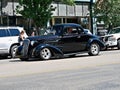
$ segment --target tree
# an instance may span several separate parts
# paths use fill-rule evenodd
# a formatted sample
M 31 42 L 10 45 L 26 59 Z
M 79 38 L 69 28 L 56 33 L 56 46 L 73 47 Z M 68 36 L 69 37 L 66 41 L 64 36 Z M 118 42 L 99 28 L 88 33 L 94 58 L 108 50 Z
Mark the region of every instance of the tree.
M 99 0 L 95 3 L 94 8 L 94 16 L 98 18 L 97 19 L 98 22 L 103 21 L 107 27 L 113 26 L 111 27 L 119 26 L 120 24 L 120 14 L 119 16 L 120 12 L 120 9 L 119 4 L 120 6 L 120 1 L 118 0 Z
M 54 2 L 64 2 L 62 3 L 73 5 L 74 1 L 73 3 L 73 0 L 19 0 L 19 4 L 16 9 L 16 11 L 22 15 L 23 17 L 32 19 L 36 28 L 37 32 L 38 33 L 39 33 L 39 29 L 37 28 L 43 28 L 45 27 L 47 23 L 50 19 L 52 16 L 52 11 L 54 11 L 56 7 L 53 7 L 52 4 Z
M 74 5 L 74 0 L 53 0 L 53 2 L 59 2 L 70 5 Z

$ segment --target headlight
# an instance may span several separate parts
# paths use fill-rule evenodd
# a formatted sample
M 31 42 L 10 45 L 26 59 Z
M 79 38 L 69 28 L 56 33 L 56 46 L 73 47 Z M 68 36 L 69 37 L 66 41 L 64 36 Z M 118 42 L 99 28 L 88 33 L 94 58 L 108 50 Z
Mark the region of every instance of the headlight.
M 109 37 L 108 40 L 111 41 L 116 41 L 116 38 L 114 37 Z

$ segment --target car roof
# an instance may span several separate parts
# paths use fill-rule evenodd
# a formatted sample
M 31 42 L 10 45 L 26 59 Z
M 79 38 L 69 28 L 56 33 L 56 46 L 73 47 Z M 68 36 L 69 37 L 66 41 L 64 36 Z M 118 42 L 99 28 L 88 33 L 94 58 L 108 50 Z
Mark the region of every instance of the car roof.
M 115 29 L 120 28 L 120 26 L 116 27 L 112 28 Z
M 0 26 L 0 29 L 9 28 L 20 28 L 21 29 L 22 28 L 23 30 L 23 27 L 15 26 Z
M 65 23 L 63 24 L 56 24 L 52 26 L 82 26 L 80 24 L 72 23 Z

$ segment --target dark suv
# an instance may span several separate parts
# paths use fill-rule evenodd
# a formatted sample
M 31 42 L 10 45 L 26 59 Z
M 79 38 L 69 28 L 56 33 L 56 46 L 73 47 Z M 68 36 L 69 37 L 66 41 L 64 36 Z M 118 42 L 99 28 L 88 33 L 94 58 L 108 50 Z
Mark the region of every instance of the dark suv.
M 104 48 L 104 44 L 100 41 L 98 37 L 91 34 L 86 33 L 83 28 L 79 25 L 77 24 L 69 23 L 67 24 L 58 24 L 53 26 L 50 31 L 46 31 L 48 32 L 46 35 L 40 36 L 29 37 L 23 41 L 23 45 L 18 48 L 16 53 L 17 57 L 18 57 L 22 60 L 28 60 L 30 58 L 40 58 L 46 60 L 46 59 L 50 59 L 51 57 L 60 58 L 65 56 L 66 55 L 70 55 L 68 56 L 75 55 L 82 52 L 82 53 L 87 51 L 89 55 L 96 56 L 94 55 L 98 55 L 101 48 Z M 69 33 L 68 30 L 68 29 L 70 29 Z

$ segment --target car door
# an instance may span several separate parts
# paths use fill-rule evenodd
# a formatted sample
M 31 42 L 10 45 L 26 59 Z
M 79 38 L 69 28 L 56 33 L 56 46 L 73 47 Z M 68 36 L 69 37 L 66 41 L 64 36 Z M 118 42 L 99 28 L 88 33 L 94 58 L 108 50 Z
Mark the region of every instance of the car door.
M 61 44 L 63 52 L 66 53 L 73 53 L 83 51 L 87 50 L 86 49 L 87 44 L 90 37 L 90 34 L 86 34 L 82 28 L 80 27 L 72 27 L 72 33 L 71 34 L 67 34 L 66 32 L 66 28 L 64 28 L 64 32 L 62 37 L 60 41 L 58 42 Z
M 81 43 L 79 43 L 80 39 L 79 41 L 80 36 L 79 35 L 78 28 L 77 27 L 73 27 L 69 26 L 70 27 L 65 27 L 63 31 L 63 35 L 59 41 L 59 45 L 62 46 L 62 51 L 65 53 L 72 53 L 80 51 L 81 47 Z M 67 33 L 68 28 L 71 28 L 72 29 L 71 33 L 69 32 Z
M 80 47 L 79 48 L 80 51 L 85 51 L 89 40 L 91 36 L 90 34 L 84 32 L 83 28 L 81 27 L 77 27 L 79 33 L 77 37 L 76 38 L 76 44 L 77 42 Z
M 5 29 L 0 29 L 0 54 L 5 54 L 9 53 L 9 50 L 8 50 L 10 46 L 10 42 L 11 38 L 10 37 L 10 33 L 9 33 L 7 28 L 3 28 Z

